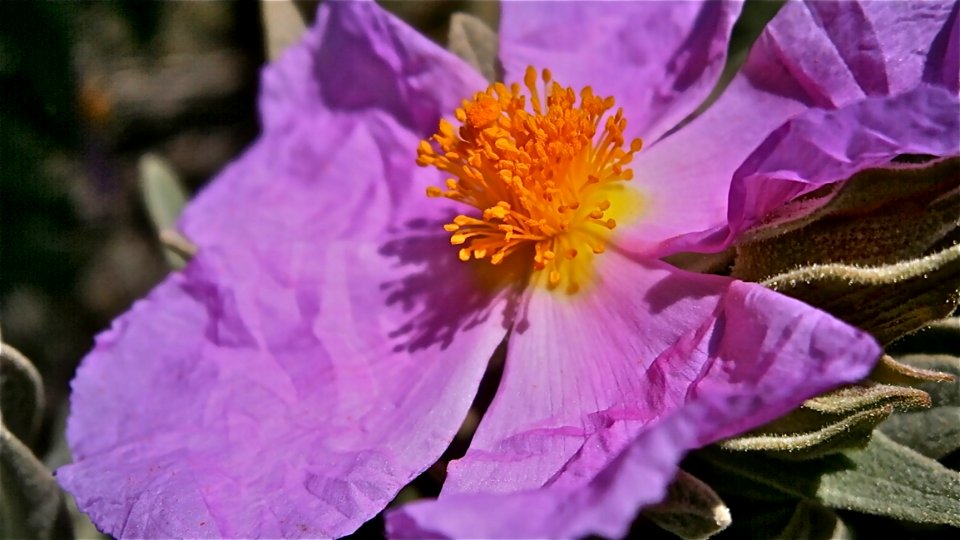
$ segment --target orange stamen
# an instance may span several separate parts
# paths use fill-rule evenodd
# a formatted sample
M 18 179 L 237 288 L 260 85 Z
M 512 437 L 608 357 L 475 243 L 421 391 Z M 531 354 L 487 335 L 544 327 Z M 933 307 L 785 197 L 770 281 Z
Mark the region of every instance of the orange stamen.
M 632 179 L 633 172 L 627 166 L 643 144 L 638 138 L 631 141 L 625 150 L 623 134 L 626 124 L 622 109 L 600 121 L 614 105 L 614 99 L 597 97 L 588 85 L 579 94 L 554 82 L 548 69 L 541 72 L 543 96 L 537 86 L 537 71 L 528 66 L 523 85 L 496 83 L 464 102 L 455 112 L 460 128 L 443 119 L 431 141 L 422 141 L 418 148 L 418 165 L 435 167 L 452 175 L 442 187 L 431 186 L 426 190 L 429 197 L 445 197 L 478 209 L 474 216 L 460 215 L 445 227 L 462 260 L 485 259 L 495 266 L 523 245 L 533 245 L 532 268 L 546 271 L 548 287 L 555 288 L 564 281 L 570 294 L 580 289 L 574 260 L 578 253 L 604 253 L 605 235 L 618 225 L 609 215 L 617 200 L 610 201 L 610 186 Z

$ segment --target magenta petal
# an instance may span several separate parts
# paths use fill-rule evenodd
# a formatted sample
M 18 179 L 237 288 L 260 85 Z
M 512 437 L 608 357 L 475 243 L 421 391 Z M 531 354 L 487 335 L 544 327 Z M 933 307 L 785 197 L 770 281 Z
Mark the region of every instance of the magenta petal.
M 580 538 L 595 535 L 608 538 L 620 538 L 626 535 L 639 510 L 662 499 L 686 451 L 703 445 L 728 425 L 784 398 L 773 394 L 758 395 L 751 393 L 743 396 L 732 396 L 712 403 L 705 400 L 692 403 L 644 431 L 604 469 L 582 487 L 554 486 L 502 495 L 487 493 L 473 493 L 453 495 L 437 501 L 418 501 L 387 513 L 387 530 L 390 538 Z
M 408 129 L 425 137 L 433 133 L 441 115 L 449 114 L 466 95 L 486 87 L 483 77 L 464 62 L 372 2 L 332 2 L 321 7 L 315 23 L 297 46 L 288 50 L 264 71 L 260 105 L 266 132 L 285 128 L 316 112 L 333 111 L 349 115 L 360 115 L 379 110 L 398 120 Z
M 651 201 L 649 214 L 623 231 L 621 243 L 635 251 L 661 255 L 686 250 L 721 250 L 729 239 L 724 229 L 728 211 L 728 196 L 734 173 L 764 140 L 787 122 L 809 110 L 836 110 L 870 98 L 895 97 L 927 85 L 940 85 L 956 95 L 956 75 L 960 70 L 956 50 L 957 5 L 951 2 L 787 2 L 754 45 L 744 67 L 717 102 L 701 116 L 671 136 L 640 152 L 634 162 L 636 185 Z M 777 151 L 792 152 L 792 148 L 784 146 Z
M 408 505 L 388 516 L 389 531 L 397 536 L 488 537 L 573 537 L 595 534 L 612 537 L 623 536 L 640 507 L 659 501 L 685 451 L 755 427 L 792 409 L 811 396 L 864 377 L 881 353 L 874 339 L 820 311 L 754 284 L 683 272 L 657 262 L 639 263 L 623 259 L 602 265 L 601 282 L 585 300 L 564 305 L 535 296 L 529 308 L 530 330 L 511 335 L 506 369 L 498 395 L 484 419 L 464 460 L 450 464 L 448 481 L 439 500 Z
M 182 274 L 175 274 L 101 336 L 74 379 L 68 435 L 76 462 L 57 471 L 60 481 L 102 530 L 120 537 L 322 537 L 348 534 L 383 508 L 402 487 L 440 457 L 462 423 L 490 356 L 505 334 L 504 301 L 478 290 L 469 269 L 451 256 L 445 239 L 412 237 L 395 239 L 383 245 L 336 243 L 324 250 L 307 243 L 292 246 L 280 264 L 288 270 L 281 275 L 255 258 L 231 257 L 229 264 L 201 253 Z M 444 260 L 429 261 L 438 252 Z
M 730 224 L 732 236 L 754 224 L 768 212 L 795 197 L 826 184 L 843 180 L 868 167 L 887 163 L 900 154 L 921 154 L 941 157 L 960 154 L 960 97 L 940 87 L 922 86 L 917 89 L 894 97 L 865 99 L 839 110 L 830 112 L 814 109 L 792 120 L 772 133 L 735 173 L 730 198 Z
M 500 55 L 509 80 L 520 80 L 527 65 L 551 69 L 557 82 L 577 89 L 591 85 L 598 95 L 612 95 L 623 108 L 628 122 L 628 138 L 642 137 L 649 142 L 655 141 L 694 110 L 712 90 L 725 63 L 731 29 L 741 9 L 739 2 L 711 2 L 668 1 L 664 2 L 612 2 L 601 5 L 585 2 L 542 3 L 534 2 L 503 2 L 500 35 Z
M 370 238 L 411 214 L 435 213 L 439 205 L 426 200 L 423 189 L 442 180 L 437 173 L 415 165 L 417 143 L 434 132 L 440 117 L 451 113 L 463 97 L 485 87 L 487 83 L 473 69 L 371 2 L 330 2 L 320 8 L 317 21 L 300 42 L 264 71 L 260 105 L 264 127 L 263 135 L 245 155 L 219 175 L 188 207 L 180 224 L 187 237 L 202 249 L 214 246 L 227 253 L 253 245 L 269 256 L 271 247 L 292 237 L 319 242 L 329 238 Z
M 537 488 L 549 484 L 575 484 L 604 467 L 626 444 L 654 422 L 684 407 L 692 399 L 721 397 L 779 385 L 791 389 L 790 398 L 758 413 L 767 420 L 812 395 L 863 376 L 879 355 L 879 347 L 869 336 L 801 303 L 760 287 L 719 277 L 687 273 L 654 261 L 636 262 L 613 252 L 602 255 L 596 280 L 586 291 L 571 299 L 544 291 L 535 291 L 510 337 L 505 371 L 495 399 L 481 423 L 465 457 L 450 464 L 443 495 L 467 492 L 508 492 Z M 751 420 L 737 427 L 746 429 Z

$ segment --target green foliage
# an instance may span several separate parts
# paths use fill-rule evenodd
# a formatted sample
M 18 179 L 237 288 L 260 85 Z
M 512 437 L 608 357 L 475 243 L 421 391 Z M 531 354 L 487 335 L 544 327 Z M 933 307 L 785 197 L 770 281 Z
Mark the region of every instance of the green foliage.
M 13 435 L 30 445 L 38 436 L 43 414 L 44 400 L 43 386 L 40 375 L 31 363 L 18 351 L 5 343 L 0 343 L 0 419 Z
M 479 71 L 490 82 L 502 79 L 503 71 L 498 58 L 499 36 L 479 18 L 465 13 L 456 13 L 451 17 L 448 41 L 448 49 Z
M 919 387 L 932 397 L 932 407 L 927 410 L 903 413 L 895 415 L 881 425 L 879 429 L 893 440 L 910 448 L 927 457 L 938 460 L 946 457 L 960 449 L 960 358 L 944 355 L 914 355 L 903 357 L 903 361 L 925 369 L 934 369 L 953 374 L 955 380 L 947 382 L 928 382 Z
M 34 538 L 39 540 L 72 537 L 69 517 L 63 504 L 61 492 L 52 475 L 24 444 L 0 424 L 0 503 L 0 538 Z
M 159 156 L 152 154 L 145 154 L 139 160 L 140 186 L 145 204 L 154 227 L 161 238 L 176 236 L 175 228 L 176 221 L 187 202 L 188 195 L 177 175 L 170 165 Z M 182 268 L 189 257 L 167 242 L 168 248 L 165 252 L 165 256 L 170 267 L 176 269 Z
M 871 442 L 864 451 L 847 453 L 852 463 L 851 467 L 825 474 L 817 491 L 817 496 L 825 505 L 830 507 L 888 516 L 913 522 L 943 524 L 960 527 L 960 474 L 945 467 L 939 463 L 893 441 L 880 432 L 876 432 Z
M 645 509 L 642 514 L 662 528 L 673 533 L 682 538 L 691 540 L 707 538 L 721 531 L 730 525 L 731 521 L 730 511 L 716 493 L 706 484 L 687 472 L 680 470 L 669 488 L 665 499 L 657 505 Z
M 774 421 L 751 433 L 724 441 L 719 445 L 724 449 L 742 451 L 762 451 L 787 459 L 808 459 L 866 445 L 874 428 L 896 410 L 908 410 L 929 406 L 929 396 L 923 391 L 907 387 L 877 384 L 865 384 L 840 389 L 809 400 L 800 408 L 781 418 Z
M 60 490 L 51 473 L 34 455 L 20 437 L 29 441 L 36 438 L 42 416 L 43 402 L 42 382 L 38 373 L 31 363 L 17 351 L 5 344 L 0 345 L 0 419 L 0 482 L 0 538 L 32 538 L 41 539 L 72 537 L 70 520 L 64 506 Z
M 960 158 L 951 158 L 918 165 L 896 165 L 863 171 L 842 184 L 832 185 L 783 207 L 763 225 L 748 233 L 737 247 L 737 257 L 732 276 L 760 282 L 773 289 L 802 300 L 872 333 L 884 345 L 937 320 L 949 316 L 960 303 L 960 245 L 955 244 L 960 227 L 960 192 L 955 188 L 960 174 Z

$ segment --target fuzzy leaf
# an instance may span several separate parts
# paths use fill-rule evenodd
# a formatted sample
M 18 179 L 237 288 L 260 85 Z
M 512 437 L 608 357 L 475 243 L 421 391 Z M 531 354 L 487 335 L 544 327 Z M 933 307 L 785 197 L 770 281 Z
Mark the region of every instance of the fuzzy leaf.
M 750 281 L 758 281 L 799 268 L 832 263 L 863 266 L 883 266 L 921 257 L 951 243 L 949 239 L 960 225 L 960 158 L 948 158 L 921 165 L 895 165 L 862 171 L 843 183 L 833 184 L 790 203 L 768 218 L 766 223 L 749 231 L 740 238 L 734 276 Z
M 47 470 L 22 442 L 0 424 L 0 491 L 0 538 L 27 538 L 44 539 L 73 537 L 69 517 L 63 504 L 62 496 L 51 472 Z
M 169 248 L 165 253 L 170 268 L 182 268 L 188 258 L 171 244 L 167 237 L 173 236 L 175 223 L 186 203 L 188 197 L 175 172 L 167 162 L 157 155 L 151 154 L 144 154 L 138 162 L 141 189 L 145 204 L 154 226 L 164 244 Z
M 44 403 L 44 394 L 41 376 L 31 362 L 18 351 L 6 343 L 0 343 L 0 418 L 5 426 L 18 438 L 28 444 L 32 444 L 38 434 L 42 419 Z
M 942 354 L 960 356 L 960 317 L 954 317 L 938 320 L 931 323 L 918 331 L 903 337 L 891 345 L 888 350 L 892 355 L 903 355 L 912 353 L 935 354 Z
M 750 433 L 718 443 L 725 450 L 748 451 L 763 451 L 784 459 L 797 460 L 809 459 L 853 448 L 863 448 L 868 442 L 875 427 L 897 410 L 910 410 L 929 406 L 930 398 L 924 391 L 915 388 L 878 384 L 846 387 L 806 401 L 802 407 Z
M 955 380 L 955 376 L 945 372 L 913 366 L 899 361 L 885 354 L 869 376 L 870 381 L 884 384 L 917 386 L 927 382 L 951 382 Z
M 919 387 L 928 392 L 932 399 L 932 408 L 924 411 L 907 412 L 894 415 L 878 427 L 893 440 L 912 449 L 921 454 L 930 458 L 940 460 L 960 448 L 960 358 L 943 355 L 912 355 L 900 359 L 905 363 L 915 366 L 949 373 L 955 376 L 954 381 L 944 382 L 929 382 Z
M 886 344 L 933 321 L 947 317 L 960 303 L 960 243 L 929 256 L 885 266 L 866 268 L 842 264 L 813 265 L 779 275 L 762 282 L 768 287 L 822 309 L 853 325 L 872 333 L 882 344 Z
M 723 530 L 731 524 L 730 511 L 719 497 L 711 488 L 689 473 L 679 469 L 677 476 L 669 487 L 666 498 L 662 502 L 643 511 L 643 515 L 664 529 L 686 540 L 706 539 Z
M 915 522 L 942 524 L 960 527 L 960 474 L 945 467 L 937 462 L 894 442 L 881 432 L 876 432 L 870 444 L 864 451 L 847 453 L 853 464 L 851 468 L 823 475 L 817 493 L 818 497 L 826 506 L 884 516 Z
M 730 451 L 715 445 L 694 452 L 683 464 L 684 468 L 715 489 L 724 499 L 737 497 L 755 501 L 773 502 L 783 505 L 802 499 L 815 500 L 821 476 L 829 472 L 843 470 L 852 466 L 851 460 L 843 453 L 802 461 L 786 461 L 765 453 Z M 738 527 L 735 514 L 733 529 Z
M 829 540 L 845 540 L 854 538 L 850 531 L 836 513 L 814 501 L 804 500 L 798 504 L 790 521 L 787 525 L 776 537 L 786 539 Z
M 163 158 L 153 154 L 145 154 L 140 159 L 138 165 L 142 190 L 147 209 L 154 225 L 158 231 L 168 229 L 174 226 L 176 221 L 187 201 L 187 195 L 178 178 L 177 174 Z
M 792 499 L 813 500 L 831 508 L 850 510 L 914 522 L 960 526 L 960 474 L 891 440 L 878 430 L 864 450 L 853 450 L 804 461 L 791 462 L 758 453 L 729 452 L 714 446 L 697 452 L 683 465 L 726 497 L 728 493 L 761 501 L 782 501 L 780 505 Z
M 498 55 L 499 39 L 497 34 L 483 21 L 477 17 L 464 13 L 454 13 L 451 18 L 448 40 L 448 49 L 479 71 L 490 82 L 501 79 L 502 67 L 499 63 Z

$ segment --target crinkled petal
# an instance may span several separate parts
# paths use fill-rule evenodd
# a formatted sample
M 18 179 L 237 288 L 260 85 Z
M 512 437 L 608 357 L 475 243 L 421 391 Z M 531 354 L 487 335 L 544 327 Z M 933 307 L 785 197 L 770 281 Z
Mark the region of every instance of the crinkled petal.
M 529 307 L 529 330 L 511 335 L 506 366 L 498 395 L 481 424 L 466 457 L 450 464 L 448 480 L 438 501 L 415 503 L 388 515 L 390 532 L 399 536 L 488 537 L 574 537 L 592 534 L 623 536 L 640 507 L 660 500 L 684 452 L 764 423 L 799 405 L 803 400 L 838 385 L 862 379 L 881 353 L 875 340 L 824 313 L 755 284 L 684 272 L 657 262 L 621 261 L 607 264 L 588 300 L 563 304 L 534 296 Z
M 600 5 L 588 2 L 504 2 L 500 30 L 500 54 L 508 80 L 521 80 L 526 65 L 550 69 L 559 83 L 577 89 L 590 85 L 598 95 L 615 97 L 628 119 L 628 138 L 641 137 L 652 143 L 695 110 L 712 90 L 724 66 L 732 27 L 742 9 L 739 2 L 666 1 L 662 2 L 611 2 Z
M 478 287 L 473 274 L 450 254 L 445 238 L 413 236 L 397 238 L 384 244 L 334 243 L 324 250 L 304 242 L 293 247 L 283 262 L 288 272 L 278 276 L 269 266 L 257 267 L 257 257 L 222 259 L 202 253 L 181 273 L 172 276 L 99 338 L 95 350 L 86 358 L 74 382 L 68 431 L 75 462 L 58 470 L 58 479 L 102 530 L 119 537 L 323 537 L 346 535 L 383 508 L 404 485 L 438 459 L 461 425 L 491 354 L 504 336 L 508 318 L 503 297 Z M 438 252 L 453 263 L 428 260 Z M 445 273 L 440 283 L 433 272 L 439 268 Z
M 895 97 L 865 99 L 836 111 L 812 110 L 790 121 L 772 133 L 735 173 L 730 198 L 730 233 L 731 237 L 755 223 L 767 213 L 793 198 L 826 184 L 843 180 L 866 168 L 887 163 L 900 154 L 921 154 L 941 157 L 960 154 L 960 97 L 941 87 L 923 86 Z
M 582 293 L 566 298 L 543 289 L 533 292 L 509 339 L 506 365 L 498 393 L 482 421 L 465 457 L 450 464 L 443 495 L 465 492 L 505 492 L 538 488 L 549 483 L 578 483 L 569 470 L 571 461 L 591 459 L 577 474 L 594 474 L 648 425 L 682 407 L 697 396 L 722 396 L 759 386 L 776 384 L 793 385 L 795 401 L 764 412 L 770 417 L 805 398 L 843 382 L 863 376 L 880 353 L 873 339 L 817 310 L 753 284 L 746 284 L 721 277 L 687 273 L 655 261 L 634 261 L 612 251 L 599 257 L 598 274 Z
M 609 538 L 625 537 L 639 509 L 662 500 L 685 452 L 719 439 L 718 433 L 726 433 L 729 425 L 747 418 L 756 419 L 756 411 L 779 406 L 779 400 L 793 401 L 792 397 L 774 393 L 750 393 L 713 402 L 706 400 L 692 403 L 642 433 L 602 471 L 582 487 L 555 486 L 506 494 L 474 493 L 453 495 L 438 501 L 418 501 L 387 513 L 388 535 L 392 538 L 575 538 L 596 535 Z
M 76 462 L 58 471 L 60 479 L 99 526 L 118 537 L 169 537 L 336 536 L 349 533 L 379 510 L 409 481 L 437 459 L 459 428 L 490 355 L 505 333 L 502 301 L 459 266 L 449 267 L 449 240 L 425 235 L 426 226 L 449 210 L 427 201 L 422 189 L 437 176 L 414 165 L 415 146 L 463 96 L 485 82 L 467 66 L 370 3 L 332 3 L 319 9 L 318 22 L 301 43 L 266 71 L 261 103 L 265 134 L 189 206 L 181 226 L 201 250 L 182 275 L 173 275 L 105 334 L 77 372 L 68 431 Z M 438 285 L 425 268 L 443 268 L 445 281 Z M 431 255 L 448 255 L 434 264 Z
M 343 114 L 361 114 L 373 110 L 380 110 L 397 119 L 408 129 L 424 137 L 434 133 L 441 115 L 449 114 L 466 95 L 486 87 L 483 77 L 464 62 L 372 2 L 339 1 L 320 6 L 315 23 L 298 45 L 289 49 L 264 71 L 260 103 L 264 128 L 267 132 L 284 129 L 312 114 L 333 111 Z
M 957 4 L 950 2 L 787 2 L 754 45 L 743 68 L 718 101 L 700 117 L 667 138 L 638 153 L 634 161 L 635 185 L 650 202 L 645 215 L 621 232 L 621 244 L 635 251 L 661 256 L 678 251 L 722 250 L 728 238 L 724 229 L 728 211 L 728 197 L 734 172 L 769 135 L 798 115 L 812 109 L 835 110 L 866 99 L 900 95 L 924 85 L 940 85 L 955 94 L 958 70 L 956 48 Z
M 210 184 L 188 207 L 180 224 L 187 237 L 202 249 L 216 245 L 225 255 L 252 245 L 262 249 L 265 255 L 292 235 L 299 239 L 370 238 L 409 215 L 435 214 L 439 205 L 425 201 L 424 187 L 442 182 L 436 172 L 415 166 L 417 143 L 434 132 L 440 117 L 451 113 L 463 97 L 487 85 L 481 76 L 461 60 L 437 46 L 371 2 L 329 2 L 320 8 L 317 21 L 299 44 L 287 50 L 279 60 L 265 69 L 260 103 L 264 132 L 251 149 Z

